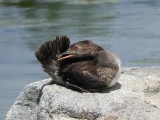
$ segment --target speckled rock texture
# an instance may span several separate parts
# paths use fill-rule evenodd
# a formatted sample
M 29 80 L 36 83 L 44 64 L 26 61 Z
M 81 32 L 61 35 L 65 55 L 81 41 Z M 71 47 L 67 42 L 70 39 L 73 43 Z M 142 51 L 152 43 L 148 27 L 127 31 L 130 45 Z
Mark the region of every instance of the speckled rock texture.
M 25 88 L 20 94 L 15 102 L 8 112 L 6 116 L 7 116 L 6 120 L 81 120 L 79 119 L 86 120 L 160 120 L 160 67 L 149 67 L 141 68 L 135 67 L 137 68 L 123 68 L 123 70 L 119 81 L 116 85 L 109 89 L 101 93 L 79 93 L 66 88 L 55 85 L 50 85 L 46 86 L 43 90 L 43 94 L 40 101 L 39 105 L 36 104 L 37 95 L 42 85 L 50 81 L 52 79 L 48 79 L 29 84 Z

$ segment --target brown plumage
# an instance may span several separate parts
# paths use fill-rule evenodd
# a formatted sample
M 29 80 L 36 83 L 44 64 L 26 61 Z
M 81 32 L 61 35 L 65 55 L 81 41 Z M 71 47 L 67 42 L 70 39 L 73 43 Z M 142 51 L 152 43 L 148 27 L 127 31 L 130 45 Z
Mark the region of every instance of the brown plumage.
M 113 86 L 116 82 L 119 77 L 120 73 L 120 60 L 115 55 L 108 51 L 106 51 L 101 47 L 89 40 L 86 40 L 75 43 L 71 45 L 69 39 L 65 36 L 59 36 L 61 37 L 56 37 L 56 40 L 45 42 L 35 53 L 35 54 L 37 58 L 42 65 L 44 71 L 50 75 L 52 79 L 50 83 L 43 85 L 40 92 L 38 97 L 37 102 L 39 102 L 42 92 L 43 87 L 50 84 L 54 84 L 54 83 L 59 85 L 64 86 L 73 90 L 81 92 L 96 92 L 104 90 L 105 88 Z

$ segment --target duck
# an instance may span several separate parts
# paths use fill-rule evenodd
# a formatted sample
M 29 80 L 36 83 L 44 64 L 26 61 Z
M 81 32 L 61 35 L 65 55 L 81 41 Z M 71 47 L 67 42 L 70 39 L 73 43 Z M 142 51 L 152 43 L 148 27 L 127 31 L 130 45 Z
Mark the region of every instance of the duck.
M 115 85 L 120 77 L 121 71 L 121 62 L 118 56 L 111 52 L 98 45 L 91 40 L 84 40 L 74 43 L 70 45 L 70 39 L 66 36 L 57 36 L 55 40 L 48 41 L 41 45 L 39 49 L 35 52 L 35 55 L 37 59 L 41 64 L 43 69 L 52 79 L 49 83 L 43 85 L 40 90 L 37 100 L 37 103 L 39 103 L 43 88 L 47 85 L 49 85 L 56 84 L 67 88 L 78 92 L 100 92 Z

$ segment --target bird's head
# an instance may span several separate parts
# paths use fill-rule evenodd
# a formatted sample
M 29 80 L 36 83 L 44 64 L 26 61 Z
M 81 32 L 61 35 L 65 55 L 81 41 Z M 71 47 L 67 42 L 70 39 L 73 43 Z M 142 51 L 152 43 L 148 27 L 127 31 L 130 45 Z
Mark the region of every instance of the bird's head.
M 63 60 L 69 58 L 71 58 L 75 56 L 85 55 L 89 55 L 94 54 L 94 53 L 99 51 L 104 50 L 103 48 L 97 45 L 90 40 L 86 40 L 82 41 L 75 43 L 71 45 L 70 46 L 67 51 L 66 51 L 63 53 L 57 55 L 57 57 L 58 61 Z

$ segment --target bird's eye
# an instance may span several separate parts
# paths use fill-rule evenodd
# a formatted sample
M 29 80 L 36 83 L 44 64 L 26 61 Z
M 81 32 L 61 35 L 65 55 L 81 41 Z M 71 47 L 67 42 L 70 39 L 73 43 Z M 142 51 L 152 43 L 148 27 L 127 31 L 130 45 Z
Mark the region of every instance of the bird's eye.
M 78 47 L 76 46 L 73 47 L 74 50 L 78 50 Z
M 96 46 L 94 49 L 94 51 L 97 51 L 98 50 Z

